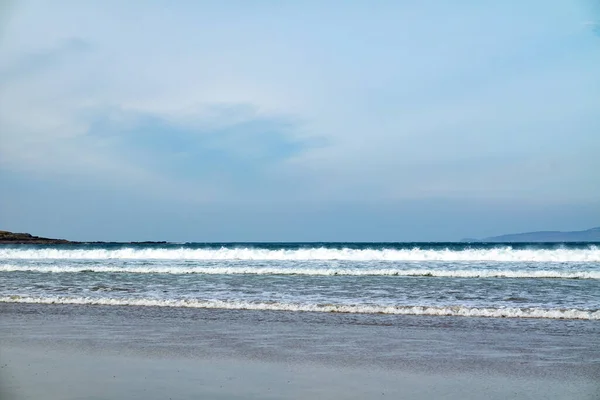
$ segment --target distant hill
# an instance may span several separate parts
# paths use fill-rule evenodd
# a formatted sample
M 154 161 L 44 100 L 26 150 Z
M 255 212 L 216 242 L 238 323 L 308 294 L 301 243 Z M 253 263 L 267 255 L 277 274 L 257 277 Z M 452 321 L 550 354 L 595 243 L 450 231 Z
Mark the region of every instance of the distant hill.
M 54 239 L 35 236 L 27 233 L 16 233 L 5 231 L 0 231 L 0 244 L 57 244 L 70 243 L 70 241 L 62 239 Z
M 479 239 L 463 239 L 463 241 L 472 242 L 600 242 L 600 227 L 588 229 L 589 230 L 564 232 L 560 231 L 544 231 L 510 234 Z

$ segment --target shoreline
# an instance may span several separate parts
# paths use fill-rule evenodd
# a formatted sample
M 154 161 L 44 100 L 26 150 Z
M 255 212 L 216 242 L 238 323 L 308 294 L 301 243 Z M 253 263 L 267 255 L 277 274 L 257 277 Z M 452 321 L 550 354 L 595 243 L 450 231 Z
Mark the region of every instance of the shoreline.
M 117 307 L 213 310 L 230 311 L 303 313 L 366 315 L 414 316 L 435 317 L 509 319 L 558 320 L 567 321 L 595 321 L 600 320 L 600 310 L 554 309 L 505 307 L 505 308 L 451 306 L 425 306 L 421 305 L 407 306 L 364 306 L 336 304 L 316 305 L 304 304 L 267 302 L 259 303 L 252 302 L 238 303 L 214 300 L 197 300 L 193 299 L 163 300 L 140 298 L 107 299 L 87 297 L 63 297 L 59 296 L 48 298 L 29 296 L 12 295 L 0 298 L 0 304 L 54 305 L 64 306 Z
M 34 346 L 51 344 L 58 347 L 85 349 L 90 343 L 92 351 L 117 349 L 135 354 L 171 354 L 194 358 L 244 358 L 285 362 L 290 361 L 334 365 L 374 366 L 390 369 L 444 372 L 447 368 L 460 372 L 488 371 L 507 376 L 591 377 L 600 375 L 600 339 L 600 325 L 596 321 L 477 318 L 449 316 L 430 316 L 304 312 L 300 313 L 253 310 L 197 309 L 127 306 L 123 307 L 78 305 L 45 305 L 0 303 L 0 316 L 4 322 L 0 329 L 0 345 L 23 344 Z
M 0 398 L 42 398 L 58 400 L 110 398 L 177 399 L 199 398 L 230 399 L 297 399 L 316 398 L 339 399 L 391 398 L 404 399 L 529 399 L 533 398 L 574 399 L 594 399 L 600 391 L 598 382 L 600 349 L 597 345 L 600 331 L 598 324 L 587 321 L 517 321 L 439 317 L 330 315 L 314 313 L 296 314 L 261 311 L 195 310 L 168 310 L 157 308 L 114 308 L 101 306 L 21 305 L 0 304 Z

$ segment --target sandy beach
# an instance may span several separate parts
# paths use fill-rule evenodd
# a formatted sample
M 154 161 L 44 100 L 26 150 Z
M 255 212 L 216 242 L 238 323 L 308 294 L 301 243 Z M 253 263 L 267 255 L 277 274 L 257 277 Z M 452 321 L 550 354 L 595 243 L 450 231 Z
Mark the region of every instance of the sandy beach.
M 600 371 L 599 328 L 597 323 L 586 321 L 503 321 L 481 318 L 326 315 L 308 313 L 159 309 L 155 308 L 1 304 L 0 311 L 2 317 L 0 349 L 2 399 L 198 399 L 358 399 L 381 398 L 410 399 L 597 399 L 600 393 L 597 377 Z M 569 334 L 576 329 L 578 336 Z

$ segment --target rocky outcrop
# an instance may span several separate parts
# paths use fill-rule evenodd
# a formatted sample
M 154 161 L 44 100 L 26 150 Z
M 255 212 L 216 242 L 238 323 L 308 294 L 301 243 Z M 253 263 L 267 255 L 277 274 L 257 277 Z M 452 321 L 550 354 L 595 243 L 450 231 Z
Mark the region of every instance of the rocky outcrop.
M 99 241 L 87 242 L 71 241 L 63 239 L 57 239 L 34 236 L 28 233 L 16 233 L 0 230 L 0 244 L 46 244 L 50 245 L 59 244 L 94 244 L 103 245 L 108 243 L 115 244 L 145 244 L 149 245 L 154 244 L 166 244 L 169 242 L 163 241 L 153 241 L 131 242 L 107 242 Z
M 26 233 L 16 233 L 5 231 L 0 231 L 0 244 L 59 244 L 74 243 L 64 239 L 57 239 L 47 238 L 36 236 Z

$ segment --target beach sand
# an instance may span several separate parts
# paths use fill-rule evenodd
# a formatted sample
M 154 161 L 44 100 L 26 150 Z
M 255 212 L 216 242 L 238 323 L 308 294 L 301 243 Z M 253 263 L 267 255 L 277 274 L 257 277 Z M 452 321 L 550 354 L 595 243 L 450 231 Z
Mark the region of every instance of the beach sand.
M 1 304 L 0 309 L 0 371 L 1 399 L 366 399 L 379 398 L 414 399 L 600 399 L 600 349 L 597 323 L 586 321 L 512 321 L 477 318 L 363 316 L 276 312 L 160 309 L 137 307 L 43 306 Z

